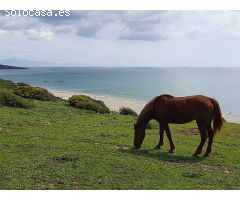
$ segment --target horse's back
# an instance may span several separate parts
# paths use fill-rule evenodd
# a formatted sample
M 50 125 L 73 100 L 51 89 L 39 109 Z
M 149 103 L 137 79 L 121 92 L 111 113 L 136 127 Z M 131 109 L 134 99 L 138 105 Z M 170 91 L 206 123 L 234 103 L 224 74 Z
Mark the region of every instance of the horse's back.
M 179 105 L 184 106 L 194 105 L 197 106 L 201 105 L 204 106 L 209 106 L 211 103 L 211 98 L 203 95 L 197 95 L 181 97 L 175 97 L 170 95 L 164 94 L 166 95 L 161 95 L 156 98 L 156 102 L 157 101 L 167 104 L 165 105 L 181 106 Z
M 170 122 L 175 123 L 185 123 L 198 119 L 202 118 L 211 117 L 213 113 L 213 106 L 211 102 L 211 98 L 202 95 L 198 95 L 182 97 L 174 97 L 170 95 L 168 96 L 164 96 L 160 95 L 156 100 L 155 109 L 156 107 L 155 113 L 159 118 L 164 119 Z
M 200 107 L 198 106 L 205 106 L 203 107 L 211 105 L 211 98 L 206 96 L 200 95 L 193 95 L 195 96 L 178 97 L 169 98 L 167 102 L 170 104 L 181 104 L 186 106 L 190 106 L 189 105 Z

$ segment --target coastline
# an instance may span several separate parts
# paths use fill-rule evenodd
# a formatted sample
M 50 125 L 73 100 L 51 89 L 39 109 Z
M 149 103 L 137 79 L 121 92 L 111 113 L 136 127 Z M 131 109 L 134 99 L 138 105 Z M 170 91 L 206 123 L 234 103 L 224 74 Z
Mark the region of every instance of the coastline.
M 67 100 L 73 95 L 84 95 L 89 96 L 92 98 L 103 101 L 108 108 L 112 111 L 116 111 L 118 112 L 121 107 L 128 107 L 132 109 L 138 113 L 139 114 L 145 105 L 147 103 L 143 101 L 132 100 L 118 97 L 115 97 L 107 95 L 97 95 L 85 93 L 77 92 L 72 92 L 56 90 L 48 89 L 54 96 L 59 97 L 63 99 Z
M 85 93 L 78 92 L 74 92 L 62 91 L 58 90 L 48 89 L 49 91 L 57 97 L 67 100 L 73 95 L 84 95 L 89 96 L 92 98 L 103 101 L 106 105 L 111 111 L 116 111 L 118 112 L 121 107 L 128 107 L 132 109 L 138 113 L 139 114 L 147 102 L 128 99 L 106 95 L 97 95 Z M 225 120 L 229 123 L 236 123 L 240 124 L 240 115 L 227 113 L 222 113 Z

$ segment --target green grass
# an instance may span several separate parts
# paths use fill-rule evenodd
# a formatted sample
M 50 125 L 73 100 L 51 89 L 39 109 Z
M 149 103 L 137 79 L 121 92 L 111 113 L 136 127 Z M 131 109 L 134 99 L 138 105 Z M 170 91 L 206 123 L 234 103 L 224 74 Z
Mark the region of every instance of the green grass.
M 141 150 L 131 150 L 124 147 L 132 147 L 133 139 L 133 127 L 136 117 L 132 116 L 126 116 L 115 113 L 107 114 L 98 114 L 70 107 L 66 101 L 46 102 L 34 100 L 35 107 L 30 109 L 23 109 L 0 106 L 0 189 L 240 189 L 240 125 L 225 123 L 221 133 L 215 136 L 213 146 L 213 152 L 209 158 L 192 158 L 193 153 L 198 145 L 200 138 L 195 129 L 197 124 L 191 123 L 184 125 L 171 125 L 172 135 L 177 146 L 175 154 L 168 154 L 169 142 L 164 138 L 165 146 L 160 150 L 153 150 L 159 139 L 156 123 L 151 130 L 147 130 L 147 134 Z
M 11 90 L 15 90 L 13 89 L 17 88 L 17 84 L 16 84 L 13 82 L 9 80 L 5 80 L 0 78 L 0 90 L 4 89 Z

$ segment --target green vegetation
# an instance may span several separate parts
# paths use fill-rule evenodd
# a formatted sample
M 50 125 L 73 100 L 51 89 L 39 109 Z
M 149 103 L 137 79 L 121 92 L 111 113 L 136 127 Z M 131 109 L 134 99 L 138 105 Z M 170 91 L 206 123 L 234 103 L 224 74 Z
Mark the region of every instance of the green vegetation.
M 12 107 L 25 108 L 29 108 L 33 107 L 33 103 L 30 101 L 20 97 L 7 90 L 0 90 L 0 105 L 8 106 Z
M 67 101 L 43 101 L 33 100 L 35 105 L 32 109 L 24 109 L 0 106 L 0 189 L 240 189 L 240 156 L 239 152 L 240 140 L 240 125 L 224 123 L 223 131 L 215 136 L 213 144 L 213 152 L 209 158 L 193 158 L 192 155 L 200 141 L 200 137 L 195 122 L 183 125 L 171 125 L 172 136 L 177 146 L 175 154 L 167 154 L 169 146 L 166 135 L 164 139 L 164 147 L 160 150 L 153 149 L 159 140 L 159 134 L 158 125 L 155 121 L 151 121 L 151 129 L 146 131 L 146 137 L 141 150 L 132 150 L 133 142 L 133 127 L 136 117 L 129 115 L 125 116 L 114 112 L 107 114 L 98 114 L 88 111 L 71 107 Z
M 153 122 L 154 121 L 151 121 L 147 124 L 146 129 L 155 129 L 159 128 L 159 125 L 158 124 Z
M 131 108 L 125 107 L 123 107 L 119 109 L 119 113 L 123 115 L 130 115 L 137 116 L 137 113 L 133 110 Z
M 8 80 L 0 79 L 0 90 L 6 89 L 9 90 L 14 90 L 17 86 L 18 85 L 13 82 Z
M 31 101 L 24 98 L 41 100 L 45 101 L 56 100 L 57 98 L 46 90 L 47 89 L 37 87 L 33 87 L 25 83 L 15 83 L 11 81 L 2 79 L 0 79 L 0 105 L 8 106 L 11 107 L 26 108 L 30 108 L 34 106 L 33 101 Z
M 20 82 L 21 83 L 15 83 L 11 81 L 2 79 L 0 79 L 0 91 L 4 91 L 5 97 L 7 93 L 7 95 L 11 97 L 8 97 L 12 99 L 14 98 L 20 101 L 25 101 L 18 97 L 21 97 L 29 99 L 35 99 L 45 101 L 50 101 L 58 99 L 53 94 L 49 93 L 46 89 L 38 87 L 33 87 L 28 84 Z
M 95 112 L 103 114 L 106 113 L 110 113 L 110 111 L 102 101 L 93 99 L 90 97 L 83 95 L 73 95 L 73 96 L 69 98 L 69 105 L 76 108 L 88 110 L 91 110 Z
M 46 89 L 38 87 L 33 87 L 26 84 L 20 83 L 19 83 L 16 88 L 14 92 L 17 95 L 26 98 L 31 99 L 35 99 L 45 101 L 51 101 L 56 100 L 56 98 L 53 94 L 49 93 Z
M 21 82 L 19 82 L 18 81 L 17 86 L 21 86 L 19 87 L 24 86 L 31 86 L 29 84 Z

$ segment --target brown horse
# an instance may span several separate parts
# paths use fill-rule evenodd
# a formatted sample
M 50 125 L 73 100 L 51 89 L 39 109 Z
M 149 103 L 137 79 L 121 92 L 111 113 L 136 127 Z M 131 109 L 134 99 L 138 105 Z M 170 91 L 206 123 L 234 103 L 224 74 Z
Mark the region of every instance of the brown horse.
M 204 156 L 208 156 L 211 152 L 211 148 L 213 140 L 214 134 L 218 131 L 220 131 L 223 123 L 223 120 L 219 104 L 215 99 L 208 97 L 200 95 L 183 97 L 176 97 L 169 95 L 165 94 L 154 98 L 148 103 L 146 105 L 141 112 L 134 127 L 135 132 L 134 143 L 135 148 L 139 149 L 141 146 L 145 136 L 145 130 L 148 123 L 152 118 L 159 122 L 160 128 L 160 138 L 159 142 L 156 146 L 159 150 L 162 145 L 163 147 L 163 136 L 165 131 L 170 144 L 170 148 L 169 152 L 173 153 L 175 149 L 175 145 L 172 139 L 170 130 L 168 124 L 171 123 L 178 124 L 182 124 L 190 122 L 196 120 L 200 134 L 201 138 L 200 144 L 193 155 L 196 156 L 200 155 L 203 147 L 208 137 L 209 138 L 208 145 Z M 212 130 L 211 123 L 213 120 L 213 128 Z

